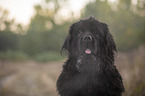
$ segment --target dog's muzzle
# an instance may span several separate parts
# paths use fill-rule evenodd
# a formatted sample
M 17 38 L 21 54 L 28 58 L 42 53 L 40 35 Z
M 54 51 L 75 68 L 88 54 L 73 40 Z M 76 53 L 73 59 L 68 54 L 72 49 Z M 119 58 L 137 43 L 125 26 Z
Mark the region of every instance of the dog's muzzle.
M 91 54 L 91 51 L 89 47 L 87 46 L 91 44 L 88 44 L 92 42 L 92 36 L 89 34 L 85 34 L 83 37 L 83 42 L 84 42 L 86 47 L 85 52 L 85 53 L 90 54 Z

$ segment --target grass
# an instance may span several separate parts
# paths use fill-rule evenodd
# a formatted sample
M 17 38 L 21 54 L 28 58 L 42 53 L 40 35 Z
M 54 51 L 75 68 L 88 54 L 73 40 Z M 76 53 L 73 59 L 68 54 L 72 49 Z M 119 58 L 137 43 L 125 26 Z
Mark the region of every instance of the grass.
M 37 54 L 34 58 L 34 60 L 42 62 L 55 61 L 57 61 L 63 59 L 65 57 L 63 57 L 57 52 L 49 51 L 51 52 L 45 52 Z
M 23 60 L 27 61 L 31 59 L 31 60 L 40 61 L 38 62 L 43 62 L 56 61 L 61 60 L 65 57 L 63 56 L 61 56 L 59 52 L 55 52 L 51 51 L 47 52 L 37 53 L 37 54 L 33 56 L 29 56 L 29 55 L 23 52 L 19 51 L 18 51 L 6 50 L 8 51 L 0 52 L 0 60 L 5 60 L 20 61 L 25 61 Z
M 23 52 L 19 51 L 18 51 L 6 50 L 8 51 L 0 52 L 0 59 L 3 60 L 16 60 L 14 61 L 18 60 L 16 61 L 21 60 L 29 60 L 30 58 L 30 56 Z

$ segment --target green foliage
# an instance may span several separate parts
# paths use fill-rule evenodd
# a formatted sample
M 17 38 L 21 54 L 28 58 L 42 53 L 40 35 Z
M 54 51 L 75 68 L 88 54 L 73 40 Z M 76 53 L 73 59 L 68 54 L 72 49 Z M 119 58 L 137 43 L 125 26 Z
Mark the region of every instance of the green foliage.
M 22 48 L 24 48 L 23 50 L 31 55 L 35 55 L 35 54 L 44 52 L 45 51 L 54 51 L 59 52 L 61 48 L 63 42 L 65 38 L 65 35 L 69 26 L 69 22 L 65 22 L 60 24 L 57 24 L 58 21 L 56 21 L 56 16 L 58 16 L 57 12 L 61 9 L 57 9 L 61 7 L 60 3 L 63 3 L 56 0 L 54 1 L 50 0 L 46 0 L 46 5 L 36 5 L 35 8 L 36 13 L 32 19 L 28 29 L 27 34 L 23 37 L 25 38 L 24 43 L 25 46 Z M 49 5 L 50 3 L 55 5 L 54 9 L 53 10 L 49 7 L 46 7 L 47 3 Z M 59 22 L 62 22 L 60 18 Z
M 90 16 L 91 15 L 95 16 L 96 18 L 97 19 L 102 21 L 109 22 L 108 20 L 109 20 L 112 18 L 108 15 L 112 15 L 112 12 L 111 7 L 108 3 L 107 1 L 96 0 L 95 2 L 91 2 L 87 4 L 85 8 L 83 10 L 81 16 L 82 18 L 86 18 Z
M 0 15 L 1 22 L 0 25 L 0 51 L 3 52 L 7 50 L 18 51 L 25 53 L 32 57 L 37 57 L 37 59 L 40 58 L 43 62 L 42 58 L 45 58 L 50 57 L 43 53 L 45 52 L 49 52 L 53 51 L 54 52 L 59 53 L 62 45 L 66 37 L 66 35 L 70 25 L 72 24 L 74 20 L 73 16 L 66 20 L 66 19 L 60 17 L 60 10 L 61 10 L 63 6 L 67 5 L 66 0 L 44 0 L 43 4 L 34 5 L 35 13 L 32 18 L 27 30 L 26 31 L 25 27 L 20 24 L 16 24 L 14 19 L 10 20 L 9 18 L 8 20 L 8 14 L 9 15 L 7 11 L 0 8 L 0 13 L 3 15 Z M 115 41 L 116 41 L 117 47 L 120 51 L 128 51 L 138 47 L 140 45 L 145 45 L 145 14 L 143 13 L 145 9 L 144 4 L 145 6 L 145 2 L 141 0 L 136 0 L 138 1 L 136 5 L 132 5 L 132 0 L 118 0 L 118 3 L 110 3 L 109 0 L 96 0 L 89 2 L 83 9 L 81 14 L 81 18 L 86 18 L 90 16 L 90 15 L 94 15 L 97 19 L 106 23 L 109 25 L 110 31 L 114 37 Z
M 36 61 L 45 62 L 51 61 L 55 61 L 63 59 L 65 57 L 59 56 L 61 55 L 57 52 L 49 51 L 51 52 L 45 52 L 37 54 L 34 58 Z
M 58 58 L 55 53 L 58 53 L 59 53 L 63 42 L 65 38 L 65 34 L 67 33 L 68 28 L 70 24 L 70 22 L 63 22 L 60 18 L 58 23 L 58 21 L 56 21 L 56 19 L 58 16 L 57 12 L 60 10 L 62 2 L 61 2 L 57 0 L 44 0 L 44 2 L 42 5 L 38 4 L 39 5 L 34 6 L 36 13 L 32 18 L 29 26 L 28 27 L 27 34 L 23 35 L 17 34 L 12 34 L 13 30 L 12 30 L 8 27 L 9 29 L 9 31 L 6 30 L 8 29 L 0 30 L 2 31 L 0 34 L 0 50 L 3 51 L 8 50 L 8 49 L 21 51 L 27 54 L 31 57 L 35 57 L 35 60 L 41 61 L 56 60 Z M 18 25 L 16 29 L 23 32 L 21 25 Z M 46 53 L 44 55 L 44 52 L 50 52 L 51 51 L 55 51 L 50 53 L 52 55 L 47 55 Z M 52 7 L 48 7 L 48 5 L 55 5 L 53 10 Z M 50 56 L 51 56 L 53 57 L 51 58 Z M 6 21 L 5 19 L 4 21 Z M 9 23 L 11 23 L 10 21 Z M 5 25 L 7 26 L 9 25 Z M 54 52 L 54 56 L 53 54 Z M 7 55 L 6 57 L 8 57 Z M 64 23 L 61 23 L 62 22 Z M 58 54 L 57 55 L 59 56 Z
M 11 32 L 0 32 L 0 51 L 4 51 L 8 49 L 16 50 L 18 46 L 18 36 L 15 34 Z
M 1 51 L 0 54 L 0 59 L 3 60 L 27 60 L 31 57 L 23 52 L 17 51 L 8 50 L 6 51 Z

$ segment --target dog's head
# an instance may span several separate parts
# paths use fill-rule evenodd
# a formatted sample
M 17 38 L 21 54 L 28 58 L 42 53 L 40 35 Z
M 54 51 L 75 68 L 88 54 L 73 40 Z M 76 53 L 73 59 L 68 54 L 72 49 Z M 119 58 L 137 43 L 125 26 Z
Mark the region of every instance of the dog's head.
M 112 37 L 112 36 L 109 31 L 107 25 L 104 23 L 100 22 L 92 17 L 90 17 L 87 19 L 81 20 L 71 25 L 68 36 L 65 41 L 62 47 L 62 50 L 68 50 L 70 56 L 74 56 L 79 58 L 79 57 L 84 55 L 91 56 L 95 56 L 93 57 L 99 56 L 103 57 L 105 60 L 107 56 L 109 61 L 110 58 L 110 60 L 114 58 L 114 51 L 116 51 L 116 46 Z

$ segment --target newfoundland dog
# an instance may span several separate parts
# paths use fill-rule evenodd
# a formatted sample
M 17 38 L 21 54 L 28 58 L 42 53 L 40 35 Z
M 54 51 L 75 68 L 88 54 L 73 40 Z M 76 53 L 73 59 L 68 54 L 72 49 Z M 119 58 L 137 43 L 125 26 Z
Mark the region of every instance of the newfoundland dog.
M 59 77 L 57 81 L 57 89 L 60 96 L 121 96 L 122 94 L 125 90 L 123 85 L 122 78 L 115 66 L 114 63 L 114 55 L 116 51 L 116 46 L 111 34 L 110 33 L 108 28 L 106 24 L 101 22 L 97 20 L 93 17 L 92 16 L 87 19 L 84 19 L 72 24 L 69 30 L 69 33 L 62 47 L 62 50 L 68 50 L 68 59 L 64 65 L 63 66 L 63 70 Z

